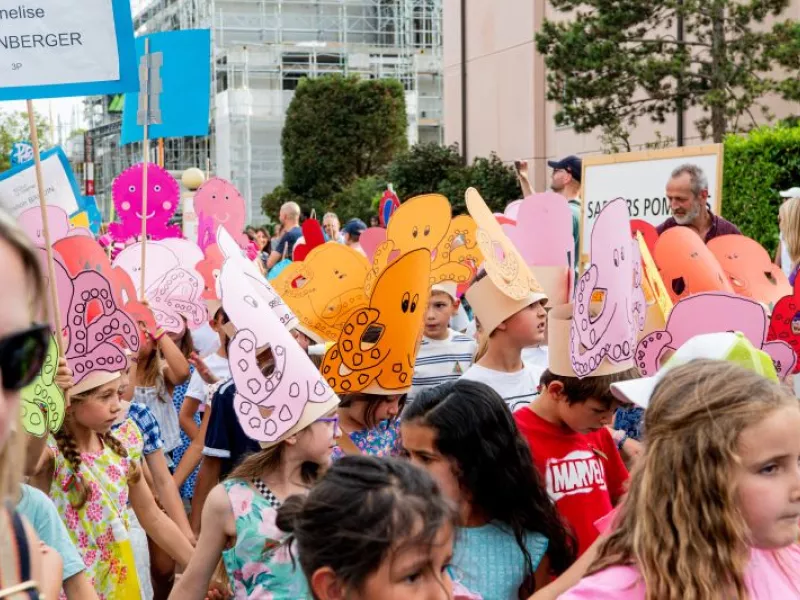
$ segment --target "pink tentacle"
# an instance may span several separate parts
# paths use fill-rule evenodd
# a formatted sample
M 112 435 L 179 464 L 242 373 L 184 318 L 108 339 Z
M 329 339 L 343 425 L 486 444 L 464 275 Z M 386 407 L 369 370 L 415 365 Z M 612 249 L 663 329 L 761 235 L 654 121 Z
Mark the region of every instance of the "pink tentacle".
M 674 349 L 671 345 L 673 341 L 672 335 L 667 331 L 658 331 L 650 334 L 642 339 L 637 346 L 635 354 L 635 363 L 640 372 L 643 377 L 653 376 L 660 369 L 660 359 L 666 349 Z
M 797 356 L 792 348 L 788 343 L 781 341 L 766 342 L 762 348 L 772 359 L 778 375 L 781 380 L 782 380 L 792 373 L 797 363 Z
M 91 372 L 96 371 L 100 371 L 115 372 L 124 370 L 127 364 L 127 359 L 122 349 L 110 342 L 104 342 L 87 354 L 70 358 L 70 365 L 74 375 L 74 383 L 78 383 Z

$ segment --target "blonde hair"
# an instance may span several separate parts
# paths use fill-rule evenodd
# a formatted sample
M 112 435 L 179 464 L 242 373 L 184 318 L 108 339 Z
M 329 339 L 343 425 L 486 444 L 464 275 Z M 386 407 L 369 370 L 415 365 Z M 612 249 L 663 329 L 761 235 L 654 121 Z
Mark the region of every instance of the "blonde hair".
M 646 587 L 646 600 L 699 600 L 710 598 L 748 599 L 744 572 L 749 559 L 748 528 L 737 505 L 735 472 L 741 460 L 738 454 L 738 441 L 743 430 L 761 421 L 775 410 L 798 405 L 797 400 L 778 385 L 735 364 L 719 361 L 698 360 L 671 370 L 657 386 L 645 415 L 645 451 L 632 472 L 629 493 L 621 507 L 613 533 L 602 543 L 589 574 L 614 565 L 635 564 L 643 576 Z
M 800 198 L 795 197 L 788 200 L 782 204 L 779 210 L 780 220 L 780 230 L 793 266 L 800 262 Z

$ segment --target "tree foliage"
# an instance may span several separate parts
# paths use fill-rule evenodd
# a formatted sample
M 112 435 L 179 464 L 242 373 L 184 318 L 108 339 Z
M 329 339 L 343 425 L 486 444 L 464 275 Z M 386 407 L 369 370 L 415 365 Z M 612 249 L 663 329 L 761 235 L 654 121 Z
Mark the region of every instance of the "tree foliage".
M 607 131 L 632 127 L 641 116 L 661 123 L 682 104 L 685 108 L 698 107 L 702 116 L 695 122 L 702 135 L 720 143 L 726 133 L 747 130 L 756 124 L 755 111 L 771 118 L 763 99 L 776 92 L 791 100 L 800 99 L 800 83 L 796 77 L 800 64 L 800 28 L 795 21 L 780 19 L 791 0 L 550 0 L 557 11 L 573 13 L 568 20 L 545 21 L 535 40 L 548 68 L 548 98 L 561 104 L 555 116 L 557 123 L 571 125 L 579 132 L 587 132 L 599 127 Z M 684 19 L 685 40 L 679 41 L 675 34 L 679 15 Z M 779 19 L 772 27 L 764 23 L 769 19 Z
M 326 210 L 335 211 L 343 223 L 352 218 L 358 218 L 369 224 L 371 216 L 377 215 L 379 200 L 386 188 L 386 182 L 384 178 L 377 176 L 368 176 L 354 181 L 344 189 L 333 196 L 332 200 Z
M 388 164 L 397 153 L 407 147 L 407 120 L 403 86 L 396 80 L 362 80 L 356 77 L 331 76 L 301 81 L 287 111 L 282 137 L 284 187 L 302 198 L 301 206 L 307 210 L 312 205 L 326 205 L 333 196 L 359 178 L 373 175 Z M 272 200 L 264 200 L 273 205 Z
M 507 204 L 521 197 L 522 193 L 515 173 L 513 168 L 504 164 L 496 154 L 492 153 L 489 158 L 481 157 L 475 159 L 471 165 L 451 171 L 447 179 L 439 184 L 437 191 L 450 199 L 454 214 L 466 213 L 465 192 L 470 186 L 477 189 L 491 210 L 502 213 Z
M 262 212 L 273 220 L 277 220 L 281 206 L 286 203 L 291 201 L 303 204 L 303 198 L 282 185 L 279 185 L 270 192 L 264 195 L 261 200 Z
M 447 179 L 452 171 L 456 171 L 462 168 L 462 159 L 457 145 L 443 146 L 433 143 L 417 144 L 396 156 L 387 169 L 387 177 L 392 183 L 399 197 L 403 199 L 436 191 L 441 183 Z
M 0 111 L 0 172 L 4 171 L 10 168 L 10 154 L 13 144 L 19 141 L 30 140 L 30 130 L 27 112 L 6 112 Z M 49 128 L 47 121 L 40 115 L 36 112 L 35 119 L 38 136 L 41 142 L 46 139 Z

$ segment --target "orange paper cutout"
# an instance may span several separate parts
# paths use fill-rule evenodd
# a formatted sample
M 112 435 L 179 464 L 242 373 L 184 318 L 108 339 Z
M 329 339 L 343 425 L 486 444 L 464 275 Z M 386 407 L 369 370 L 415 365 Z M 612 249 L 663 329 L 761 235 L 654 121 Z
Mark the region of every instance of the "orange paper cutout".
M 662 316 L 665 322 L 673 308 L 673 303 L 666 287 L 650 252 L 649 246 L 646 241 L 645 237 L 640 230 L 636 235 L 636 239 L 639 246 L 643 271 L 642 285 L 645 295 L 647 303 L 655 302 Z
M 469 188 L 466 193 L 466 205 L 477 226 L 477 243 L 483 256 L 483 264 L 489 277 L 498 289 L 514 300 L 520 300 L 526 297 L 532 292 L 544 294 L 543 290 L 520 254 L 503 231 L 501 226 L 475 188 Z
M 667 230 L 659 236 L 655 247 L 654 260 L 660 272 L 664 284 L 673 302 L 697 293 L 713 291 L 733 292 L 733 288 L 718 261 L 697 233 L 688 227 L 679 226 Z
M 300 324 L 323 340 L 333 341 L 337 340 L 347 319 L 354 310 L 368 306 L 369 300 L 363 288 L 370 266 L 364 255 L 334 240 L 310 250 L 303 262 L 295 261 L 285 268 L 272 282 L 274 288 L 299 319 Z
M 783 297 L 792 295 L 792 288 L 786 276 L 780 268 L 773 264 L 766 250 L 754 240 L 742 235 L 725 235 L 712 239 L 708 244 L 708 248 L 717 259 L 728 277 L 734 291 L 738 294 L 755 300 L 767 306 L 771 312 L 776 303 Z
M 369 306 L 353 312 L 347 320 L 337 344 L 329 349 L 322 364 L 321 371 L 331 387 L 338 393 L 402 393 L 410 388 L 426 308 L 430 293 L 429 281 L 431 264 L 430 252 L 425 249 L 417 249 L 397 259 L 379 275 L 369 299 Z M 390 220 L 390 226 L 397 214 Z

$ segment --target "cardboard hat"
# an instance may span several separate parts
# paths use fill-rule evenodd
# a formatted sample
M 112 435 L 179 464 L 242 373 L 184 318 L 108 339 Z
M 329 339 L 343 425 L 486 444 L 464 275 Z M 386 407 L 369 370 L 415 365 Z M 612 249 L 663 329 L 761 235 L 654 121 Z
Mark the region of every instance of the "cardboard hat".
M 334 241 L 329 241 L 311 250 L 302 262 L 294 261 L 272 281 L 273 287 L 300 321 L 296 328 L 317 343 L 338 340 L 344 325 L 352 312 L 367 305 L 368 299 L 364 289 L 366 279 L 370 266 L 363 254 L 349 247 Z
M 431 293 L 435 292 L 439 292 L 444 293 L 450 296 L 454 301 L 458 301 L 457 289 L 458 291 L 458 285 L 454 282 L 448 281 L 435 284 L 431 286 Z
M 638 332 L 644 328 L 646 317 L 646 301 L 642 285 L 641 258 L 638 243 L 631 238 L 627 202 L 623 199 L 617 199 L 607 203 L 600 211 L 591 232 L 590 265 L 577 283 L 568 339 L 571 370 L 578 378 L 625 370 L 633 366 L 633 358 Z M 549 331 L 548 340 L 552 357 L 553 346 L 566 343 L 560 336 L 566 335 L 564 318 L 556 318 L 554 324 L 557 329 Z M 565 370 L 565 365 L 560 364 L 564 357 L 563 351 L 554 357 L 561 371 Z
M 466 294 L 467 299 L 480 323 L 484 335 L 490 335 L 498 325 L 521 310 L 536 302 L 547 300 L 547 295 L 512 242 L 508 237 L 478 192 L 473 188 L 469 188 L 466 193 L 466 202 L 468 210 L 477 225 L 476 237 L 478 246 L 483 256 L 483 266 L 487 276 L 471 285 Z
M 83 378 L 69 390 L 71 396 L 77 396 L 116 380 L 121 377 L 121 371 L 107 372 L 109 371 L 93 371 Z
M 779 341 L 788 344 L 800 357 L 800 335 L 797 334 L 794 325 L 798 312 L 800 312 L 800 276 L 795 281 L 792 293 L 779 300 L 776 304 L 771 315 L 767 339 L 771 341 Z M 798 360 L 793 371 L 795 373 L 800 372 L 800 360 Z
M 649 405 L 656 388 L 670 370 L 698 359 L 720 360 L 735 363 L 776 383 L 778 379 L 771 357 L 763 351 L 754 346 L 743 334 L 731 332 L 719 332 L 694 336 L 685 342 L 654 376 L 620 382 L 611 385 L 611 393 L 620 400 L 632 403 L 646 409 Z
M 431 259 L 429 250 L 420 248 L 401 256 L 380 273 L 369 295 L 369 305 L 351 313 L 336 344 L 329 349 L 324 358 L 321 369 L 330 386 L 339 394 L 359 393 L 389 395 L 407 393 L 411 388 L 414 366 L 424 324 L 424 316 L 430 293 L 430 277 Z

